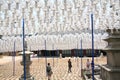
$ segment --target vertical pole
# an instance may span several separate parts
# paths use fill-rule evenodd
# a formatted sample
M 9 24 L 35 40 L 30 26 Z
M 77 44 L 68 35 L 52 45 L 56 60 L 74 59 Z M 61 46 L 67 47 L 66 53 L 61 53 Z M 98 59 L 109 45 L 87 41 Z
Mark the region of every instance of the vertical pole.
M 13 58 L 13 77 L 15 74 L 15 54 L 16 56 L 15 47 L 15 40 L 14 43 L 14 47 Z
M 59 51 L 56 47 L 57 57 L 57 64 L 58 66 L 58 61 L 59 55 Z
M 82 68 L 82 64 L 83 66 L 82 61 L 82 38 L 81 41 L 81 78 L 82 76 L 83 71 Z
M 47 56 L 46 45 L 46 39 L 45 42 L 45 60 L 47 66 Z
M 77 67 L 79 67 L 79 59 L 78 61 L 79 57 L 79 53 L 77 53 Z M 77 40 L 77 51 L 78 49 L 78 38 Z
M 54 52 L 53 54 L 53 68 L 54 66 Z M 52 46 L 52 47 L 54 51 L 54 43 Z
M 92 80 L 94 80 L 94 37 L 93 24 L 93 14 L 91 14 L 91 21 L 92 33 Z
M 22 32 L 23 44 L 23 56 L 24 68 L 24 80 L 26 80 L 26 64 L 25 51 L 25 45 L 24 47 L 25 43 L 25 39 L 24 26 L 24 17 L 23 19 L 23 23 Z
M 46 45 L 46 39 L 45 41 L 45 67 L 47 67 L 47 56 Z M 47 75 L 47 69 L 46 71 L 46 77 Z
M 39 62 L 39 56 L 40 52 L 39 54 L 39 48 L 37 53 L 38 53 L 37 57 L 38 55 L 38 64 Z
M 57 53 L 59 56 L 59 50 L 57 48 Z M 57 58 L 57 65 L 58 63 L 58 56 Z

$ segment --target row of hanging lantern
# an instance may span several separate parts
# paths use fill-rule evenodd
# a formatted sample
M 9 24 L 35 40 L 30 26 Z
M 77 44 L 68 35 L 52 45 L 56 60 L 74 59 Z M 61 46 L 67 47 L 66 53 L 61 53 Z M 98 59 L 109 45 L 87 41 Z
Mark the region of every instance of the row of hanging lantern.
M 94 16 L 94 20 L 95 28 L 102 29 L 106 28 L 107 26 L 111 28 L 115 27 L 117 27 L 112 24 L 114 23 L 118 24 L 119 21 L 118 20 L 119 16 L 118 15 L 120 10 L 119 9 L 119 0 L 114 0 L 116 1 L 110 0 L 99 0 L 93 1 L 93 3 L 89 0 L 86 1 L 82 0 L 41 0 L 37 1 L 31 0 L 22 1 L 24 0 L 20 0 L 16 2 L 14 1 L 8 1 L 6 4 L 4 0 L 4 2 L 5 3 L 1 4 L 1 9 L 0 14 L 1 12 L 0 19 L 1 17 L 0 22 L 1 27 L 4 27 L 4 29 L 9 28 L 9 27 L 12 28 L 14 23 L 12 22 L 16 22 L 16 28 L 12 29 L 13 31 L 16 30 L 13 34 L 21 34 L 21 33 L 18 29 L 22 26 L 21 24 L 23 16 L 23 14 L 25 19 L 26 33 L 28 34 L 32 34 L 41 32 L 46 33 L 55 32 L 55 31 L 59 32 L 62 31 L 80 30 L 84 28 L 90 28 L 90 24 L 89 15 L 93 9 L 95 15 Z M 5 35 L 10 34 L 10 32 L 6 34 L 6 33 L 2 31 L 1 34 Z M 118 10 L 118 12 L 115 11 Z
M 83 46 L 83 49 L 91 49 L 91 35 L 88 34 L 90 33 L 84 33 L 80 34 L 76 33 L 76 35 L 70 34 L 65 34 L 61 36 L 62 35 L 42 35 L 30 36 L 26 36 L 26 38 L 25 38 L 27 42 L 28 48 L 28 50 L 44 50 L 45 48 L 45 39 L 46 41 L 46 48 L 47 50 L 51 50 L 53 49 L 52 46 L 54 43 L 54 47 L 55 51 L 57 49 L 80 49 L 80 44 L 81 44 L 80 42 L 82 38 L 83 42 L 82 40 L 83 44 L 82 42 Z M 14 45 L 14 41 L 17 46 L 16 47 L 16 51 L 21 51 L 22 49 L 22 40 L 20 36 L 14 37 L 15 36 L 10 37 L 6 37 L 4 35 L 2 39 L 0 39 L 0 43 L 2 47 L 0 47 L 0 51 L 4 52 L 5 51 L 13 51 Z M 102 49 L 107 45 L 106 42 L 105 43 L 102 39 L 108 35 L 103 34 L 105 35 L 103 35 L 99 33 L 100 34 L 95 34 L 95 49 Z M 99 42 L 99 46 L 98 44 Z
M 22 22 L 23 16 L 25 19 L 25 35 L 27 35 L 26 40 L 28 41 L 29 49 L 35 50 L 40 49 L 44 49 L 44 42 L 46 39 L 47 45 L 46 49 L 52 49 L 51 43 L 52 44 L 54 44 L 55 48 L 60 49 L 69 49 L 76 48 L 78 42 L 79 45 L 81 37 L 84 41 L 82 42 L 88 44 L 83 44 L 83 48 L 90 48 L 91 44 L 91 38 L 90 36 L 91 32 L 91 28 L 90 24 L 91 24 L 90 18 L 90 14 L 93 10 L 94 18 L 94 31 L 96 36 L 95 39 L 95 46 L 97 46 L 97 43 L 104 43 L 99 45 L 99 48 L 104 48 L 101 46 L 105 46 L 106 44 L 101 38 L 103 33 L 106 28 L 120 28 L 120 1 L 118 0 L 95 0 L 91 2 L 91 0 L 14 0 L 1 0 L 0 3 L 0 35 L 7 36 L 9 36 L 10 40 L 14 41 L 14 38 L 10 37 L 12 36 L 17 36 L 20 38 L 16 38 L 20 41 L 16 42 L 18 45 L 22 42 L 20 37 L 22 33 Z M 6 46 L 5 48 L 0 50 L 12 50 L 2 42 L 10 44 L 8 43 L 11 41 L 6 42 L 3 38 L 0 43 L 4 46 Z M 99 33 L 101 33 L 100 38 L 97 37 Z M 17 50 L 21 50 L 21 46 L 17 48 L 19 49 Z M 11 47 L 12 45 L 12 41 L 10 45 Z

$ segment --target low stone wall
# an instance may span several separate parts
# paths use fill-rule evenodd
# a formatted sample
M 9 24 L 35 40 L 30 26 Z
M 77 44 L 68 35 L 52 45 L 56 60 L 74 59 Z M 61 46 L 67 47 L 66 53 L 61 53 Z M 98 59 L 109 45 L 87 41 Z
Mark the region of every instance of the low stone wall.
M 82 76 L 84 80 L 91 80 L 92 74 L 90 68 L 89 70 L 85 69 L 83 69 L 82 72 Z
M 107 65 L 102 65 L 101 68 L 101 76 L 102 80 L 120 80 L 120 69 L 115 67 L 111 67 Z

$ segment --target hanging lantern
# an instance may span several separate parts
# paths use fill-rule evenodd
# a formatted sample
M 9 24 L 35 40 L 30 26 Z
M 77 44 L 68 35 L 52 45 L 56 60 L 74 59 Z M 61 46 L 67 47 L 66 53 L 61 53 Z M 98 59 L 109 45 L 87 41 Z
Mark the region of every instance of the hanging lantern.
M 8 3 L 8 10 L 11 10 L 11 3 Z

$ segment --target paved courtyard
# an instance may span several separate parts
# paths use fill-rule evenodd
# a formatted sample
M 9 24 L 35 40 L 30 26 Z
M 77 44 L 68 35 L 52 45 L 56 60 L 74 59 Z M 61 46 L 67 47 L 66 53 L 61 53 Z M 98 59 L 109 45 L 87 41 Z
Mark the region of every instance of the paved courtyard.
M 52 67 L 53 74 L 51 80 L 82 80 L 81 75 L 81 58 L 70 58 L 72 62 L 73 67 L 72 68 L 72 73 L 68 73 L 67 71 L 68 69 L 67 62 L 69 58 L 61 58 L 63 59 L 57 58 L 47 58 L 47 62 L 51 62 L 50 63 Z M 23 66 L 21 66 L 20 62 L 22 61 L 22 57 L 20 56 L 15 57 L 15 66 L 13 66 L 13 57 L 7 56 L 2 57 L 4 58 L 0 58 L 0 80 L 19 80 L 19 79 L 21 75 L 22 73 L 23 75 Z M 36 80 L 47 80 L 46 73 L 46 71 L 45 58 L 41 58 L 35 57 L 30 59 L 32 60 L 32 63 L 30 69 L 31 76 L 32 75 L 35 79 Z M 95 64 L 106 64 L 106 57 L 97 57 L 93 60 L 95 60 Z M 86 59 L 88 59 L 88 57 L 84 57 L 83 59 L 82 57 L 83 68 L 85 68 Z M 13 70 L 13 67 L 15 67 L 15 70 Z M 89 59 L 91 60 L 90 56 Z M 53 63 L 54 60 L 54 65 Z

